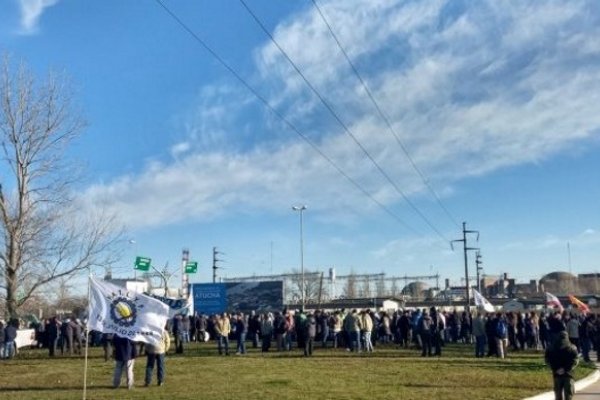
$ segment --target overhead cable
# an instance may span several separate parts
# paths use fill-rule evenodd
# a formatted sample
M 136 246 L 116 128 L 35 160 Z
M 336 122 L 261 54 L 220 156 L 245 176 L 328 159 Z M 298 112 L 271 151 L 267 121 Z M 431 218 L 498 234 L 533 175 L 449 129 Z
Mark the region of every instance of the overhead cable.
M 310 138 L 303 133 L 268 102 L 266 98 L 255 89 L 213 49 L 203 40 L 186 24 L 160 0 L 155 0 L 170 17 L 223 66 L 272 113 L 301 138 L 315 151 L 322 157 L 361 192 L 393 218 L 407 229 L 419 236 L 424 236 L 404 221 L 395 213 L 369 193 L 365 188 L 352 178 L 317 146 Z
M 380 173 L 401 196 L 410 207 L 444 242 L 450 242 L 440 231 L 416 206 L 391 178 L 355 136 L 341 119 L 332 107 L 306 77 L 295 63 L 280 45 L 258 17 L 249 7 L 244 0 L 239 0 L 240 2 L 271 41 L 278 49 L 310 89 L 327 109 L 343 129 L 345 133 L 349 136 L 376 168 Z
M 351 60 L 321 9 L 315 0 L 311 0 L 322 20 L 327 27 L 331 35 L 342 53 L 373 104 L 380 116 L 383 120 L 413 168 L 419 176 L 424 184 L 428 189 L 438 204 L 450 220 L 454 223 L 456 227 L 460 229 L 460 225 L 447 208 L 422 171 L 418 167 L 414 161 L 406 147 L 393 127 L 389 119 L 377 102 L 368 86 Z

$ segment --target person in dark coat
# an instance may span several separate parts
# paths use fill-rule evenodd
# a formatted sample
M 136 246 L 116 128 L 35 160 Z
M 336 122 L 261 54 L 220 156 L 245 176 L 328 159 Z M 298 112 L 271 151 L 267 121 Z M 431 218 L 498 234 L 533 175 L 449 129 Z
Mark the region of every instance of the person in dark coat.
M 46 329 L 46 333 L 48 344 L 49 354 L 50 358 L 55 356 L 59 335 L 60 329 L 59 324 L 56 317 L 52 317 L 48 322 Z
M 312 356 L 313 350 L 313 346 L 316 335 L 317 328 L 317 324 L 315 316 L 311 312 L 307 317 L 304 328 L 304 356 Z
M 560 331 L 555 340 L 545 352 L 545 357 L 546 363 L 551 367 L 554 383 L 554 387 L 555 399 L 560 400 L 571 400 L 574 394 L 574 388 L 573 369 L 577 366 L 578 360 L 578 355 L 576 347 L 570 343 L 567 332 L 565 331 Z
M 72 356 L 73 352 L 73 327 L 70 322 L 70 319 L 67 318 L 62 324 L 60 329 L 61 337 L 61 355 L 64 354 L 66 347 Z
M 488 349 L 487 357 L 498 356 L 498 348 L 496 340 L 496 326 L 493 314 L 487 314 L 486 318 L 485 327 L 485 331 L 487 339 Z
M 128 389 L 132 389 L 134 385 L 134 363 L 137 356 L 137 347 L 134 341 L 127 338 L 122 337 L 115 334 L 113 338 L 113 342 L 115 361 L 115 369 L 113 377 L 113 387 L 117 388 L 120 386 L 123 370 L 126 370 L 127 383 Z
M 10 321 L 7 325 L 4 330 L 4 358 L 8 359 L 12 358 L 15 354 L 16 347 L 15 342 L 17 334 L 17 326 L 18 322 Z

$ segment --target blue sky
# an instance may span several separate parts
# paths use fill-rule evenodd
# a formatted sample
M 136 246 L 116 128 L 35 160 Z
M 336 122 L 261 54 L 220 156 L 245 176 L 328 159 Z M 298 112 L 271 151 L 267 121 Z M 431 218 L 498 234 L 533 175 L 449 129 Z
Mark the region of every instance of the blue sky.
M 391 276 L 438 273 L 458 284 L 464 274 L 462 252 L 451 252 L 447 240 L 461 238 L 460 222 L 479 231 L 485 274 L 498 275 L 505 272 L 522 280 L 536 278 L 553 270 L 569 270 L 567 242 L 571 250 L 571 266 L 573 273 L 600 271 L 600 4 L 594 1 L 324 1 L 316 2 L 410 155 L 453 218 L 447 216 L 410 163 L 343 56 L 311 1 L 246 0 L 248 5 L 344 124 L 335 119 L 238 1 L 164 1 L 165 5 L 243 77 L 270 105 L 371 196 L 363 194 L 266 107 L 154 1 L 2 0 L 0 19 L 0 51 L 25 60 L 36 74 L 64 69 L 75 87 L 78 104 L 89 124 L 69 155 L 84 162 L 88 176 L 77 190 L 88 207 L 104 207 L 117 214 L 136 244 L 126 244 L 123 260 L 113 271 L 126 276 L 135 254 L 150 256 L 156 264 L 178 265 L 182 247 L 188 247 L 201 270 L 191 281 L 209 281 L 213 245 L 225 253 L 222 276 L 286 272 L 299 266 L 299 216 L 290 209 L 293 204 L 307 204 L 304 220 L 305 265 L 308 270 L 335 267 L 339 273 L 385 272 Z M 388 181 L 347 134 L 347 128 L 393 182 Z M 395 219 L 372 199 L 396 215 Z

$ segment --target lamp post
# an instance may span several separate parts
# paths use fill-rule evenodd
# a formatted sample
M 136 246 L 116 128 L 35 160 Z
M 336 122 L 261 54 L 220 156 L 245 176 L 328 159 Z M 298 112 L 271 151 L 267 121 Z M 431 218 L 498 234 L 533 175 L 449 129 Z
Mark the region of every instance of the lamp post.
M 305 277 L 304 272 L 303 249 L 303 211 L 307 209 L 306 205 L 302 205 L 298 206 L 292 206 L 293 211 L 299 211 L 300 219 L 300 251 L 301 273 L 301 302 L 302 310 L 304 310 L 305 304 Z

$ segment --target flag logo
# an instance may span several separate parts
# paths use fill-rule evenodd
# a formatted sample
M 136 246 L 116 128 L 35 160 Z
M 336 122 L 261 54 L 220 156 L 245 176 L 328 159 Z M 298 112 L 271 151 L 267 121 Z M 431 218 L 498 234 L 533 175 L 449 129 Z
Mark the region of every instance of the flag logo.
M 112 300 L 111 304 L 111 308 L 110 315 L 112 320 L 118 325 L 122 327 L 130 327 L 135 325 L 137 319 L 138 309 L 139 305 L 136 305 L 135 300 L 132 300 L 126 297 L 120 297 L 122 296 L 111 299 L 108 300 Z

